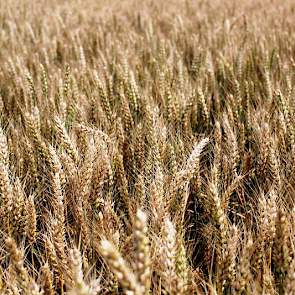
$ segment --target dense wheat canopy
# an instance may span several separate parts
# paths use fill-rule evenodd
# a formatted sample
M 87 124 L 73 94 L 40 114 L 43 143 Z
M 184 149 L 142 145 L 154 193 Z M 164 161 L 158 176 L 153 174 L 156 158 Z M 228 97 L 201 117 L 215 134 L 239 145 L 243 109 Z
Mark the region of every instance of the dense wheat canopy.
M 57 294 L 82 295 L 109 294 L 295 294 L 295 17 L 295 2 L 274 0 L 144 1 L 46 0 L 1 0 L 0 6 L 0 294 L 50 295 Z

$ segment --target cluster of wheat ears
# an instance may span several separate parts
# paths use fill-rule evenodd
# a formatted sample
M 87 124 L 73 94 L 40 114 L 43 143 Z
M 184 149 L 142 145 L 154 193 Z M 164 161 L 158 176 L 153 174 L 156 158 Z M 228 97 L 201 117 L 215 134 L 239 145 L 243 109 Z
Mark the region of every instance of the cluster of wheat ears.
M 218 1 L 136 1 L 54 0 L 50 1 L 4 0 L 0 5 L 0 294 L 50 295 L 57 294 L 81 295 L 112 294 L 295 294 L 295 38 L 294 1 Z

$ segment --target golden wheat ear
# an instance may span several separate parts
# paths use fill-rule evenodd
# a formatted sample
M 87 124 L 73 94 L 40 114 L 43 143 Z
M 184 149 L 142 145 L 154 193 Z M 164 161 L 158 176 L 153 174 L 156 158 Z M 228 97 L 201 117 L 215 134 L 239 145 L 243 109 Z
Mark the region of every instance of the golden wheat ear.
M 105 259 L 109 266 L 116 276 L 123 287 L 127 292 L 133 292 L 133 294 L 141 294 L 141 286 L 138 281 L 134 273 L 127 264 L 119 252 L 113 244 L 107 240 L 102 240 L 100 244 L 100 250 L 101 254 Z
M 73 284 L 70 288 L 69 294 L 74 295 L 95 295 L 94 290 L 92 290 L 91 287 L 86 284 L 83 277 L 82 262 L 80 251 L 76 249 L 74 249 L 70 251 L 70 261 L 73 280 Z M 98 289 L 95 290 L 96 292 Z

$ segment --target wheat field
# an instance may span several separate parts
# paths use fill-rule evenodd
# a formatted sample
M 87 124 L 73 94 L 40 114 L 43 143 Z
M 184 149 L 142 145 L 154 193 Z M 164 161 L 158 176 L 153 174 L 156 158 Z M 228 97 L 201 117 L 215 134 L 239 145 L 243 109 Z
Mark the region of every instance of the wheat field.
M 122 1 L 68 0 L 1 0 L 0 6 L 0 294 L 26 295 L 167 294 L 289 294 L 295 294 L 295 3 L 291 0 L 212 0 Z

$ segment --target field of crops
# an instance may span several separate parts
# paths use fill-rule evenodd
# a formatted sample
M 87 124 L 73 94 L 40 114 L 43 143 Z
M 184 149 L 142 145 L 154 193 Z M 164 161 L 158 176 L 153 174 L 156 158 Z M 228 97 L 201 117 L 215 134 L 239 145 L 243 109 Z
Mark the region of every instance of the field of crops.
M 122 1 L 68 0 L 0 0 L 0 295 L 46 295 L 61 294 L 76 295 L 121 294 L 137 295 L 160 294 L 184 295 L 189 294 L 295 294 L 295 2 L 291 0 L 212 0 Z

